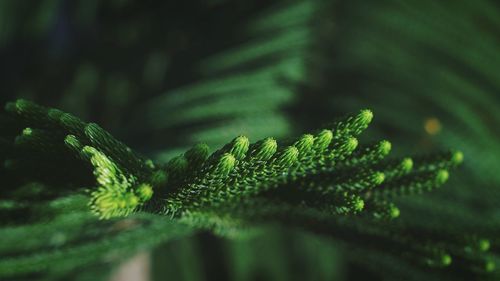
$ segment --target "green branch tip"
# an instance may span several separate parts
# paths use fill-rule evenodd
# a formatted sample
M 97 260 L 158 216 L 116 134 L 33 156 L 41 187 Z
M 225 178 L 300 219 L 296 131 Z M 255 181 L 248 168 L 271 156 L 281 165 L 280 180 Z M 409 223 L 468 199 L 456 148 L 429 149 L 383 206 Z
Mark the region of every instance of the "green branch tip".
M 83 124 L 83 122 L 79 119 L 76 117 L 72 115 L 67 113 L 63 113 L 59 118 L 59 120 L 64 126 L 69 127 L 76 127 L 77 124 Z
M 319 152 L 320 152 L 326 149 L 330 144 L 333 138 L 333 132 L 330 130 L 324 129 L 326 130 L 323 130 L 317 135 L 314 143 L 315 149 Z
M 276 153 L 277 149 L 277 141 L 272 138 L 266 138 L 257 147 L 255 155 L 253 157 L 257 159 L 258 160 L 266 161 L 272 158 L 275 153 Z
M 156 168 L 154 163 L 135 154 L 129 147 L 113 138 L 111 134 L 94 123 L 87 123 L 72 115 L 59 110 L 46 108 L 24 100 L 6 104 L 7 110 L 15 113 L 25 127 L 20 136 L 22 143 L 37 146 L 28 152 L 46 152 L 61 144 L 58 136 L 65 136 L 64 143 L 79 160 L 90 163 L 95 181 L 95 188 L 88 191 L 90 211 L 101 219 L 125 217 L 135 212 L 142 211 L 171 215 L 175 219 L 192 219 L 192 226 L 201 226 L 208 219 L 214 232 L 218 227 L 222 233 L 227 225 L 252 223 L 253 218 L 258 220 L 296 210 L 307 219 L 310 211 L 320 211 L 321 215 L 345 216 L 358 215 L 378 221 L 388 221 L 400 217 L 400 210 L 390 199 L 396 196 L 416 194 L 434 189 L 445 183 L 449 177 L 448 170 L 463 162 L 464 154 L 459 151 L 448 151 L 435 156 L 416 158 L 415 162 L 410 158 L 384 160 L 393 147 L 389 141 L 383 140 L 360 148 L 357 136 L 365 130 L 374 117 L 372 111 L 366 109 L 337 121 L 328 129 L 321 130 L 314 134 L 304 134 L 280 147 L 274 138 L 266 138 L 252 144 L 247 136 L 237 136 L 221 148 L 212 153 L 206 144 L 198 144 L 171 160 L 164 166 Z M 457 253 L 454 249 L 461 249 L 469 255 L 488 251 L 491 246 L 489 240 L 473 236 L 464 236 L 469 245 L 451 248 L 447 245 L 435 244 L 415 238 L 418 254 L 409 253 L 408 258 L 435 267 L 444 267 L 452 264 L 452 258 L 448 252 Z M 495 263 L 486 259 L 474 259 L 474 270 L 482 272 L 494 271 Z M 24 159 L 5 160 L 4 165 L 18 167 Z M 205 217 L 199 223 L 191 214 L 199 214 Z M 414 243 L 410 235 L 408 244 Z M 416 165 L 417 172 L 410 173 Z M 290 190 L 293 185 L 300 188 Z
M 310 151 L 313 147 L 314 143 L 314 136 L 310 134 L 304 134 L 299 140 L 295 142 L 293 146 L 297 148 L 301 153 L 306 153 Z
M 372 111 L 368 109 L 364 109 L 363 111 L 362 109 L 358 116 L 358 120 L 363 123 L 366 124 L 370 124 L 373 119 L 373 113 Z
M 210 149 L 208 145 L 203 143 L 199 143 L 194 146 L 190 149 L 184 154 L 185 157 L 189 163 L 195 163 L 200 164 L 207 159 Z
M 148 159 L 144 161 L 145 166 L 146 166 L 151 169 L 155 169 L 156 167 L 155 163 L 150 159 Z
M 229 153 L 225 153 L 220 159 L 218 163 L 216 168 L 216 172 L 222 176 L 227 176 L 234 168 L 236 163 L 236 159 L 233 155 Z
M 441 257 L 441 263 L 443 266 L 447 266 L 451 265 L 452 261 L 452 257 L 448 254 L 443 254 Z
M 91 192 L 89 204 L 93 213 L 97 215 L 102 219 L 108 219 L 114 217 L 122 217 L 127 216 L 135 211 L 140 206 L 153 197 L 153 187 L 149 184 L 144 183 L 137 185 L 136 182 L 137 179 L 133 176 L 126 176 L 114 162 L 103 153 L 94 147 L 86 146 L 80 152 L 87 158 L 94 167 L 94 174 L 97 180 L 98 186 L 96 190 Z
M 142 201 L 147 201 L 151 199 L 153 195 L 153 189 L 151 185 L 147 184 L 141 184 L 137 189 L 137 193 L 139 197 Z
M 28 127 L 26 128 L 22 131 L 22 135 L 25 136 L 31 136 L 33 133 L 33 129 Z
M 410 158 L 404 158 L 402 162 L 402 167 L 404 172 L 410 172 L 413 168 L 413 164 L 414 166 L 413 160 Z
M 23 110 L 30 106 L 33 106 L 34 104 L 26 100 L 22 99 L 19 99 L 14 102 L 8 102 L 5 106 L 5 110 L 8 112 L 15 113 L 19 113 L 23 112 Z
M 65 144 L 70 148 L 75 150 L 76 151 L 81 151 L 82 149 L 82 145 L 80 141 L 78 140 L 76 136 L 72 135 L 67 135 L 64 140 Z
M 277 164 L 283 167 L 289 167 L 293 165 L 298 159 L 299 151 L 296 147 L 292 146 L 288 146 L 282 153 L 278 158 L 277 160 Z
M 426 261 L 427 265 L 431 267 L 435 267 L 439 268 L 443 267 L 447 267 L 451 264 L 453 260 L 451 256 L 447 253 L 441 253 L 435 253 L 432 258 L 428 258 Z
M 238 160 L 239 160 L 243 159 L 248 151 L 250 143 L 249 139 L 245 136 L 237 136 L 232 142 L 232 147 L 229 152 L 231 154 Z
M 489 261 L 486 261 L 485 266 L 485 271 L 488 272 L 493 272 L 495 270 L 496 266 L 495 262 L 491 260 L 487 260 Z
M 359 142 L 357 138 L 353 137 L 349 137 L 346 143 L 346 150 L 349 152 L 351 152 L 355 150 L 359 144 Z
M 392 148 L 392 144 L 388 141 L 386 140 L 384 140 L 380 142 L 380 152 L 382 155 L 386 155 L 389 154 Z
M 394 219 L 399 217 L 400 215 L 400 209 L 394 205 L 392 205 L 390 206 L 390 210 L 389 214 L 391 219 Z
M 356 212 L 360 212 L 364 209 L 365 205 L 365 204 L 364 200 L 358 197 L 357 197 L 353 200 L 355 200 L 353 207 L 354 207 L 354 211 Z
M 442 184 L 443 184 L 448 180 L 449 176 L 449 172 L 446 170 L 439 170 L 436 175 L 436 179 L 437 183 Z
M 187 170 L 188 166 L 188 162 L 186 158 L 182 155 L 180 156 L 174 157 L 174 158 L 170 160 L 167 164 L 167 168 L 170 173 L 182 173 Z
M 373 177 L 374 183 L 375 185 L 379 185 L 383 183 L 385 179 L 385 174 L 381 172 L 378 172 L 374 173 Z
M 58 109 L 49 109 L 48 114 L 49 118 L 53 120 L 60 120 L 61 116 L 66 113 Z
M 479 239 L 478 244 L 478 249 L 483 252 L 485 252 L 489 250 L 491 246 L 491 245 L 490 241 L 487 239 Z
M 100 219 L 109 219 L 115 217 L 122 217 L 127 216 L 133 212 L 139 204 L 139 199 L 136 195 L 129 191 L 128 192 L 122 189 L 117 186 L 108 186 L 104 187 L 100 187 L 95 191 L 91 193 L 91 199 L 89 203 L 91 210 L 94 214 L 98 215 Z
M 375 201 L 377 202 L 372 202 L 372 205 L 370 206 L 373 211 L 373 217 L 378 220 L 387 220 L 385 221 L 392 220 L 398 218 L 400 214 L 400 210 L 399 209 L 394 203 L 390 202 L 381 202 Z
M 464 156 L 462 152 L 461 151 L 457 151 L 455 152 L 454 152 L 452 157 L 452 161 L 454 165 L 458 165 L 462 163 L 464 159 Z

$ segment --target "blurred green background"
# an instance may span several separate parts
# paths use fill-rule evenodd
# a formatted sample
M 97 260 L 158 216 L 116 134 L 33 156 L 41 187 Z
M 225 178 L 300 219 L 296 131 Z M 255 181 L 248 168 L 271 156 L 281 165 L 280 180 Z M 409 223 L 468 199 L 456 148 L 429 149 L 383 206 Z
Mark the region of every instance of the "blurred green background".
M 283 138 L 316 128 L 346 113 L 369 107 L 375 114 L 375 121 L 366 139 L 387 138 L 394 142 L 395 154 L 424 153 L 450 148 L 462 149 L 466 158 L 465 165 L 444 189 L 421 197 L 400 199 L 401 221 L 416 229 L 452 228 L 459 232 L 471 231 L 494 237 L 493 252 L 498 254 L 500 239 L 500 172 L 500 116 L 500 3 L 492 0 L 456 1 L 412 0 L 342 1 L 213 1 L 54 0 L 27 1 L 3 0 L 0 4 L 0 99 L 1 103 L 20 97 L 65 110 L 86 120 L 98 123 L 135 149 L 163 163 L 190 145 L 202 141 L 215 148 L 242 133 L 254 140 L 268 136 Z M 152 253 L 153 279 L 158 280 L 411 280 L 443 280 L 428 272 L 422 272 L 405 263 L 310 234 L 273 227 L 263 236 L 244 241 L 225 241 L 205 233 L 161 246 Z M 77 278 L 94 280 L 97 271 L 109 269 L 97 267 Z

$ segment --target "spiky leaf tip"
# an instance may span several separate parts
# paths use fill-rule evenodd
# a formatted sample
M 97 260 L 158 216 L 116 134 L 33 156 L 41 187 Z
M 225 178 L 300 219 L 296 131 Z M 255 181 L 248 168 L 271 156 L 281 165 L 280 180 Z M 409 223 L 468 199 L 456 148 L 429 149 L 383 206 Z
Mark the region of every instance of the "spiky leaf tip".
M 382 168 L 386 176 L 386 180 L 389 181 L 395 180 L 401 178 L 401 177 L 409 174 L 413 169 L 413 160 L 410 158 L 404 158 L 398 163 L 394 162 L 394 164 L 390 164 Z
M 373 114 L 371 110 L 366 109 L 361 111 L 355 116 L 349 117 L 345 120 L 338 122 L 333 132 L 343 135 L 349 134 L 350 135 L 358 135 L 362 133 L 368 126 L 371 122 L 373 118 Z
M 329 154 L 330 157 L 338 160 L 342 160 L 353 153 L 356 149 L 359 143 L 357 139 L 355 137 L 349 136 L 349 137 L 338 140 L 333 146 Z
M 485 252 L 489 250 L 491 246 L 490 241 L 487 239 L 479 239 L 478 243 L 478 249 L 483 252 Z
M 353 205 L 354 212 L 357 213 L 361 212 L 364 208 L 365 204 L 365 202 L 362 198 L 358 197 L 355 197 Z
M 5 106 L 5 110 L 8 112 L 16 114 L 22 114 L 30 111 L 34 109 L 35 105 L 35 104 L 29 101 L 23 99 L 19 99 L 14 102 L 8 102 Z
M 48 110 L 48 117 L 53 121 L 58 122 L 63 114 L 65 114 L 64 112 L 58 109 L 54 109 L 52 108 Z
M 441 263 L 443 266 L 447 266 L 451 265 L 452 261 L 452 259 L 450 255 L 448 254 L 443 254 L 441 257 Z
M 468 245 L 464 246 L 464 250 L 466 253 L 481 252 L 488 252 L 491 246 L 490 240 L 483 238 L 479 238 L 475 236 L 472 237 L 468 237 L 466 240 L 467 244 Z
M 245 136 L 238 136 L 231 142 L 232 146 L 229 152 L 231 154 L 238 160 L 239 160 L 243 159 L 248 151 L 250 143 L 249 139 Z
M 486 274 L 494 272 L 496 268 L 496 262 L 490 257 L 478 257 L 474 258 L 474 256 L 468 256 L 463 260 L 469 262 L 469 267 L 473 272 L 481 274 Z
M 429 257 L 425 259 L 425 264 L 430 267 L 441 268 L 450 266 L 452 264 L 453 260 L 450 254 L 441 251 L 437 251 L 432 254 L 432 257 Z
M 278 157 L 276 162 L 278 166 L 285 167 L 289 167 L 296 163 L 298 159 L 299 151 L 296 147 L 292 146 L 288 146 L 290 147 L 285 148 L 282 152 Z
M 91 163 L 94 167 L 94 174 L 99 185 L 96 190 L 90 193 L 91 197 L 89 203 L 92 211 L 102 219 L 127 216 L 133 212 L 145 202 L 151 199 L 153 194 L 153 189 L 151 185 L 144 183 L 135 186 L 136 178 L 133 176 L 126 176 L 114 162 L 103 153 L 91 146 L 85 146 L 81 152 Z
M 348 137 L 346 140 L 338 150 L 337 153 L 343 156 L 346 156 L 351 154 L 358 146 L 359 142 L 357 138 L 353 137 Z
M 147 201 L 151 199 L 153 195 L 153 189 L 151 185 L 147 184 L 142 184 L 136 189 L 136 193 L 138 197 L 139 197 L 142 202 Z
M 229 153 L 225 153 L 219 160 L 217 164 L 216 171 L 217 175 L 224 177 L 228 176 L 230 173 L 234 168 L 236 163 L 236 159 L 233 155 Z
M 329 146 L 332 141 L 333 137 L 333 134 L 331 130 L 330 130 L 324 129 L 326 130 L 322 130 L 316 137 L 314 143 L 314 147 L 316 151 L 320 152 L 324 150 Z
M 209 156 L 209 152 L 210 150 L 208 145 L 203 143 L 199 143 L 201 144 L 197 144 L 190 149 L 186 152 L 185 152 L 184 156 L 187 160 L 190 166 L 197 166 L 204 162 L 208 157 Z
M 117 181 L 119 176 L 118 169 L 114 163 L 106 156 L 102 153 L 93 147 L 89 146 L 85 146 L 82 150 L 81 153 L 85 158 L 89 160 L 94 167 L 94 174 L 97 178 L 98 184 L 105 185 L 112 184 Z
M 491 272 L 495 271 L 496 267 L 496 266 L 495 262 L 491 260 L 487 260 L 484 267 L 485 272 Z
M 403 172 L 406 173 L 410 172 L 413 168 L 413 166 L 414 164 L 412 159 L 410 158 L 404 158 L 401 163 L 401 167 Z
M 144 160 L 144 164 L 147 168 L 151 169 L 155 169 L 156 167 L 155 163 L 150 159 L 146 159 L 148 160 Z
M 384 140 L 380 142 L 379 147 L 379 151 L 382 156 L 385 156 L 389 154 L 392 148 L 392 144 L 388 141 L 386 140 Z
M 367 125 L 370 124 L 373 119 L 373 115 L 374 116 L 372 111 L 368 109 L 363 109 L 365 110 L 361 110 L 357 117 L 359 123 Z
M 453 165 L 457 166 L 460 165 L 463 161 L 464 160 L 464 156 L 462 152 L 460 151 L 455 151 L 452 156 L 451 162 L 452 160 Z
M 306 154 L 313 149 L 314 141 L 314 136 L 310 134 L 306 134 L 302 136 L 292 145 L 298 149 L 300 154 Z
M 109 185 L 107 186 L 102 186 L 91 193 L 91 199 L 89 203 L 92 212 L 97 215 L 101 219 L 109 219 L 115 217 L 125 217 L 135 211 L 141 201 L 133 192 L 126 190 L 126 187 L 118 185 Z
M 357 195 L 348 192 L 344 192 L 333 198 L 332 206 L 331 204 L 330 209 L 336 214 L 340 215 L 357 214 L 361 212 L 365 209 L 365 203 L 364 199 Z
M 436 183 L 438 183 L 440 185 L 444 184 L 449 178 L 449 173 L 448 171 L 443 169 L 444 170 L 439 170 L 436 174 L 435 181 L 436 179 Z
M 354 137 L 349 137 L 347 143 L 346 148 L 350 151 L 354 151 L 357 147 L 359 143 L 358 139 Z
M 64 142 L 67 147 L 74 151 L 76 151 L 80 152 L 81 151 L 83 146 L 76 136 L 72 135 L 67 135 L 65 138 Z
M 382 201 L 384 202 L 372 202 L 370 205 L 369 209 L 373 212 L 372 214 L 375 219 L 380 220 L 392 220 L 398 218 L 400 215 L 400 211 L 399 209 L 394 203 L 390 202 Z
M 22 134 L 23 136 L 28 137 L 32 135 L 33 133 L 33 129 L 28 127 L 24 129 L 23 128 Z
M 182 155 L 181 155 L 171 159 L 167 164 L 167 168 L 168 172 L 172 174 L 177 175 L 185 173 L 188 167 L 188 162 L 186 158 Z
M 277 141 L 272 138 L 266 138 L 257 144 L 256 147 L 255 151 L 253 151 L 251 156 L 257 160 L 266 161 L 272 158 L 275 153 L 276 153 L 277 149 Z
M 385 181 L 385 177 L 386 178 L 384 173 L 382 172 L 375 172 L 372 177 L 373 178 L 373 182 L 375 185 L 379 185 L 381 184 Z
M 389 214 L 391 219 L 394 219 L 399 217 L 400 215 L 400 210 L 397 206 L 393 205 L 392 204 L 390 210 Z
M 72 133 L 75 134 L 79 135 L 80 133 L 84 131 L 87 124 L 75 116 L 71 114 L 67 113 L 62 113 L 59 118 L 59 122 L 61 126 L 65 128 Z

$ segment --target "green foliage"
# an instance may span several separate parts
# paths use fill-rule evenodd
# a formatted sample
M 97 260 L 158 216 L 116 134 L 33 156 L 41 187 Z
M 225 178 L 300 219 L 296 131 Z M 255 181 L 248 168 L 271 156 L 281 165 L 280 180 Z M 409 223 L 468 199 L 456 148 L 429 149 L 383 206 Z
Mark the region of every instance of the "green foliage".
M 498 220 L 498 206 L 499 190 L 498 171 L 500 164 L 497 157 L 499 144 L 497 107 L 499 103 L 498 89 L 498 54 L 499 45 L 496 39 L 499 27 L 499 5 L 493 1 L 456 1 L 452 3 L 431 1 L 401 1 L 385 0 L 367 3 L 362 1 L 345 1 L 335 6 L 335 12 L 323 14 L 336 22 L 338 36 L 322 37 L 323 48 L 315 54 L 318 62 L 328 61 L 332 64 L 318 63 L 317 73 L 319 77 L 309 85 L 317 95 L 309 95 L 301 104 L 309 103 L 308 109 L 301 107 L 306 114 L 299 116 L 301 120 L 308 119 L 306 127 L 328 119 L 329 113 L 347 112 L 369 105 L 377 114 L 378 125 L 369 132 L 371 138 L 390 135 L 392 141 L 399 144 L 395 152 L 399 155 L 408 151 L 435 151 L 450 147 L 459 147 L 465 154 L 466 160 L 460 173 L 453 176 L 450 184 L 455 188 L 443 189 L 422 199 L 417 197 L 410 197 L 404 200 L 396 200 L 401 211 L 401 221 L 415 229 L 424 229 L 429 232 L 441 232 L 450 235 L 472 231 L 483 237 L 488 237 L 493 245 L 499 233 Z M 487 277 L 455 276 L 449 279 L 487 279 Z M 490 259 L 498 260 L 498 251 L 493 246 Z M 405 275 L 416 275 L 416 269 L 410 268 Z M 498 278 L 498 269 L 493 275 L 492 279 Z M 456 161 L 464 157 L 456 155 Z
M 0 244 L 0 279 L 90 280 L 138 249 L 150 248 L 167 240 L 172 250 L 167 263 L 175 269 L 162 276 L 204 279 L 203 274 L 191 273 L 217 259 L 229 265 L 206 273 L 218 279 L 227 270 L 233 278 L 291 280 L 330 280 L 348 269 L 345 279 L 420 280 L 496 280 L 500 272 L 494 268 L 499 259 L 498 190 L 499 181 L 497 95 L 499 5 L 490 0 L 442 2 L 428 0 L 392 1 L 296 1 L 260 4 L 224 1 L 196 1 L 190 4 L 135 1 L 47 1 L 29 7 L 10 0 L 2 1 L 0 38 L 5 69 L 2 73 L 2 99 L 25 97 L 60 108 L 101 125 L 156 161 L 140 156 L 95 124 L 88 124 L 71 115 L 20 101 L 9 106 L 10 115 L 0 115 L 0 175 L 4 188 L 0 189 L 0 231 L 6 241 Z M 302 133 L 340 114 L 367 107 L 377 112 L 377 121 L 364 136 L 357 136 L 365 127 L 349 132 L 334 126 L 287 141 L 282 138 Z M 404 157 L 410 152 L 442 151 L 451 147 L 460 148 L 468 158 L 458 173 L 453 173 L 449 188 L 435 190 L 464 158 L 461 152 L 432 153 L 428 156 Z M 206 241 L 197 237 L 176 244 L 172 239 L 198 229 L 208 230 L 221 236 L 241 239 Z M 275 236 L 264 226 L 275 222 L 317 234 L 289 241 L 290 227 Z M 303 276 L 288 264 L 310 265 L 317 274 Z M 364 142 L 388 137 L 394 144 L 394 159 L 384 159 L 391 147 L 388 142 Z M 228 258 L 214 255 L 224 244 L 232 249 Z M 360 122 L 369 115 L 365 113 L 344 120 L 344 124 Z M 207 144 L 192 145 L 200 141 L 220 149 L 211 154 Z M 267 237 L 271 240 L 260 249 L 254 247 Z M 304 251 L 295 252 L 292 246 L 305 244 Z M 424 196 L 407 196 L 429 191 L 435 191 Z M 322 245 L 312 251 L 312 240 Z
M 245 32 L 238 32 L 234 43 L 224 48 L 201 58 L 193 67 L 193 71 L 198 74 L 193 80 L 162 93 L 133 108 L 135 130 L 140 134 L 153 132 L 159 140 L 151 141 L 154 145 L 161 144 L 155 159 L 163 162 L 171 158 L 173 149 L 165 150 L 163 144 L 170 143 L 183 151 L 193 144 L 202 142 L 214 147 L 218 147 L 237 135 L 244 135 L 253 139 L 261 139 L 268 136 L 281 137 L 288 136 L 293 130 L 284 109 L 294 103 L 300 83 L 307 77 L 308 52 L 312 45 L 314 29 L 312 25 L 312 19 L 317 5 L 315 1 L 294 1 L 287 4 L 277 5 L 273 3 L 263 11 L 252 15 L 240 28 Z
M 3 238 L 1 248 L 0 275 L 3 279 L 7 278 L 20 277 L 33 279 L 62 276 L 78 268 L 101 261 L 107 263 L 118 262 L 138 251 L 150 248 L 166 240 L 182 237 L 189 234 L 191 230 L 183 226 L 161 218 L 145 214 L 132 215 L 125 220 L 116 220 L 100 221 L 96 220 L 96 216 L 90 213 L 86 204 L 89 200 L 87 196 L 76 195 L 67 197 L 62 197 L 43 204 L 37 204 L 36 211 L 45 213 L 38 220 L 22 225 L 2 225 L 0 232 Z M 2 208 L 2 212 L 6 211 Z
M 447 181 L 450 169 L 460 164 L 464 158 L 460 151 L 424 157 L 384 160 L 391 150 L 391 144 L 386 140 L 359 148 L 357 137 L 367 128 L 373 117 L 371 111 L 363 110 L 357 115 L 346 117 L 335 122 L 326 129 L 278 144 L 276 140 L 269 138 L 251 144 L 248 138 L 241 135 L 210 155 L 207 145 L 197 145 L 164 165 L 156 164 L 138 155 L 95 124 L 88 124 L 67 113 L 43 107 L 24 100 L 19 100 L 6 106 L 16 125 L 22 127 L 28 126 L 15 141 L 16 152 L 11 156 L 34 164 L 41 155 L 58 151 L 66 153 L 69 161 L 85 164 L 80 172 L 90 169 L 93 180 L 87 181 L 71 178 L 60 182 L 64 189 L 54 192 L 47 203 L 35 206 L 39 221 L 47 218 L 46 213 L 59 215 L 58 211 L 50 210 L 64 194 L 82 194 L 88 198 L 89 210 L 102 219 L 129 216 L 133 213 L 155 213 L 154 220 L 163 218 L 164 223 L 179 225 L 180 229 L 207 229 L 227 237 L 241 237 L 252 235 L 260 225 L 275 221 L 322 233 L 350 243 L 376 240 L 381 243 L 365 245 L 381 251 L 388 251 L 410 261 L 418 261 L 421 265 L 440 268 L 449 266 L 455 258 L 466 263 L 466 267 L 475 271 L 482 259 L 474 245 L 460 237 L 455 241 L 431 234 L 423 236 L 414 235 L 402 226 L 387 224 L 401 213 L 392 200 L 393 196 L 417 194 L 435 189 Z M 51 270 L 49 261 L 68 260 L 70 269 L 90 262 L 106 249 L 112 251 L 111 241 L 103 240 L 102 244 L 96 243 L 85 244 L 81 251 L 96 252 L 83 259 L 75 259 L 81 252 L 58 251 L 56 255 L 44 251 L 43 245 L 35 241 L 23 246 L 32 251 L 40 247 L 41 253 L 21 259 L 6 259 L 0 265 L 2 275 L 9 276 L 24 273 L 46 272 Z M 53 221 L 68 229 L 63 236 L 81 240 L 66 219 Z M 15 192 L 11 192 L 12 204 L 3 209 L 34 208 L 22 204 Z M 36 175 L 21 167 L 13 167 L 23 172 L 23 179 L 40 182 Z M 141 230 L 145 233 L 153 232 L 162 226 L 153 224 Z M 484 252 L 490 240 L 480 239 L 479 252 Z M 160 238 L 144 241 L 144 245 L 154 245 Z M 73 227 L 81 227 L 86 218 L 82 217 Z M 118 236 L 125 244 L 129 233 Z M 71 249 L 72 239 L 61 244 Z M 15 252 L 15 248 L 5 247 L 4 253 Z M 61 162 L 45 161 L 44 165 L 57 165 Z M 11 229 L 19 232 L 32 225 Z M 89 189 L 85 185 L 91 182 L 97 187 Z M 491 268 L 489 259 L 483 272 Z M 6 235 L 16 236 L 6 228 Z M 73 204 L 65 204 L 70 212 Z M 40 236 L 50 235 L 42 230 Z M 22 153 L 26 149 L 31 150 L 29 154 Z

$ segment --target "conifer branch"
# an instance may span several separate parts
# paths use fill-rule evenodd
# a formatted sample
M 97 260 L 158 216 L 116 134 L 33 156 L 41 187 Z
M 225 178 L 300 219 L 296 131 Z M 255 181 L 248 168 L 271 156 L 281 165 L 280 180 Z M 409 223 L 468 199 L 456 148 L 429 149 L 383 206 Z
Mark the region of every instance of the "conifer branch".
M 16 147 L 17 158 L 32 161 L 34 165 L 41 159 L 35 155 L 49 155 L 63 151 L 70 161 L 85 163 L 91 170 L 96 187 L 81 186 L 73 192 L 86 194 L 91 211 L 101 219 L 107 220 L 146 212 L 167 215 L 165 221 L 175 221 L 195 229 L 208 229 L 219 235 L 234 237 L 250 234 L 261 224 L 271 221 L 281 222 L 324 233 L 345 241 L 377 240 L 377 249 L 391 252 L 408 261 L 435 268 L 447 267 L 455 261 L 468 264 L 473 271 L 490 271 L 494 265 L 482 255 L 489 249 L 489 240 L 476 238 L 450 239 L 430 233 L 418 237 L 397 225 L 387 225 L 400 216 L 401 211 L 392 200 L 396 197 L 431 191 L 441 186 L 448 180 L 449 172 L 463 161 L 463 154 L 457 151 L 415 158 L 386 159 L 392 145 L 385 140 L 366 146 L 359 146 L 357 137 L 367 128 L 373 117 L 372 111 L 366 110 L 333 123 L 330 127 L 311 134 L 305 134 L 292 141 L 279 142 L 272 138 L 265 138 L 252 144 L 246 136 L 239 136 L 212 154 L 206 144 L 198 144 L 165 164 L 158 164 L 140 156 L 94 123 L 88 124 L 67 113 L 44 107 L 22 100 L 6 105 L 6 110 L 19 122 L 18 126 L 24 128 L 11 144 L 7 139 L 3 143 Z M 10 259 L 0 264 L 0 272 L 16 264 L 34 269 L 35 263 L 43 267 L 38 258 L 52 260 L 60 258 L 48 253 L 26 259 Z M 0 211 L 6 213 L 28 207 L 15 200 L 10 203 L 5 201 Z M 44 247 L 39 241 L 34 241 L 28 248 Z M 0 248 L 0 252 L 22 250 L 10 247 Z M 81 253 L 99 246 L 81 247 Z M 5 235 L 14 239 L 14 232 L 7 231 Z M 73 187 L 82 183 L 72 182 Z M 3 274 L 15 274 L 6 270 Z

